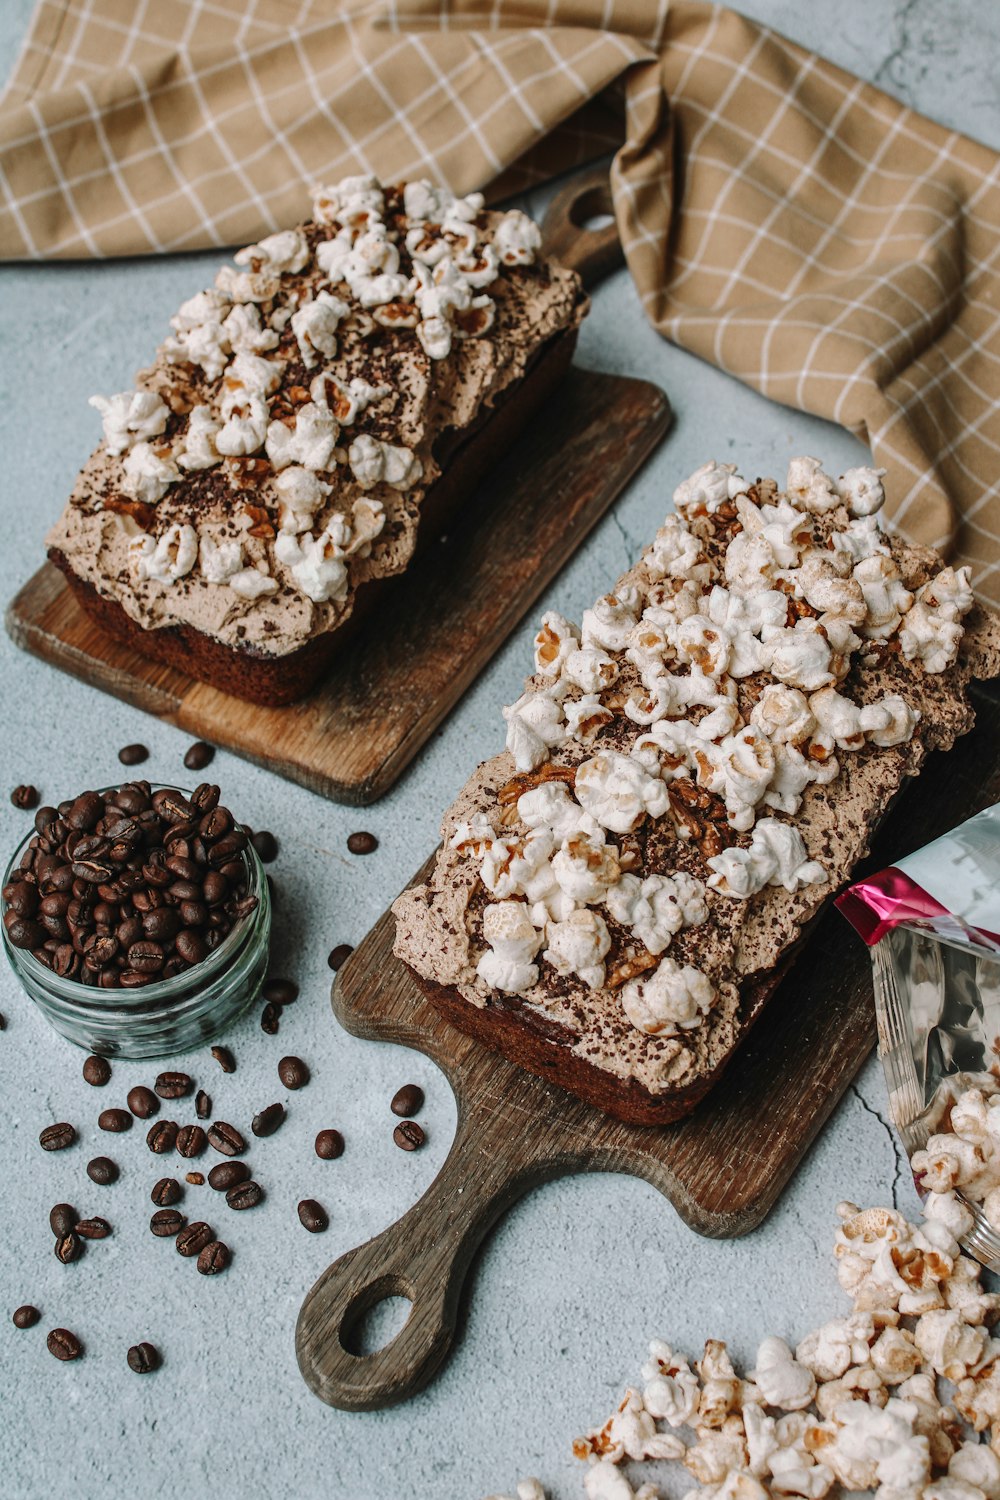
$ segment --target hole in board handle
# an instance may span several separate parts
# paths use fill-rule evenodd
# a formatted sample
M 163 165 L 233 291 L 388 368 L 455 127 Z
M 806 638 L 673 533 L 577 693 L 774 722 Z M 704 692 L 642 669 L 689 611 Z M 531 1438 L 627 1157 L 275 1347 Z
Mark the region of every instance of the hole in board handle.
M 394 1278 L 382 1278 L 357 1297 L 347 1309 L 340 1332 L 340 1342 L 346 1353 L 359 1359 L 376 1354 L 388 1347 L 400 1334 L 408 1321 L 413 1309 L 413 1304 Z
M 613 215 L 604 211 L 589 215 L 579 227 L 593 233 L 601 232 L 615 222 Z

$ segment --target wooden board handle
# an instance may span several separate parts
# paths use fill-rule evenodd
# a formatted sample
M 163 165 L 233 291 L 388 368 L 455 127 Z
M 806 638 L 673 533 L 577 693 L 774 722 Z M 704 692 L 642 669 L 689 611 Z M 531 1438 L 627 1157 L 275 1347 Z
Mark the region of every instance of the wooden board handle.
M 578 272 L 587 288 L 620 266 L 625 260 L 614 215 L 614 207 L 607 166 L 600 166 L 582 173 L 554 197 L 542 220 L 543 247 L 545 255 Z M 588 219 L 611 214 L 611 223 L 595 230 L 586 227 Z
M 296 1351 L 302 1375 L 315 1394 L 329 1404 L 344 1410 L 375 1410 L 403 1401 L 427 1384 L 444 1361 L 453 1341 L 462 1287 L 472 1257 L 490 1226 L 524 1191 L 504 1152 L 487 1151 L 482 1129 L 460 1111 L 459 1129 L 442 1170 L 422 1198 L 402 1218 L 369 1241 L 339 1257 L 315 1283 L 300 1311 L 296 1332 Z M 354 1335 L 366 1313 L 384 1299 L 401 1295 L 412 1303 L 406 1324 L 384 1348 L 368 1354 L 354 1353 Z M 537 1182 L 537 1168 L 526 1165 L 527 1176 Z

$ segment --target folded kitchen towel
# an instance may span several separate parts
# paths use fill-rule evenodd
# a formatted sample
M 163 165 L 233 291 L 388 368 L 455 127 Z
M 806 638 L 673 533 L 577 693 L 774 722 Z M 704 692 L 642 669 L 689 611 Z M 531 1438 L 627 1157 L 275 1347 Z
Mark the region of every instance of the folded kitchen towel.
M 422 176 L 499 197 L 613 150 L 612 187 L 626 257 L 647 315 L 661 333 L 778 401 L 838 421 L 866 441 L 888 474 L 889 510 L 900 530 L 972 564 L 979 593 L 1000 604 L 1000 160 L 996 153 L 907 109 L 872 86 L 725 8 L 678 0 L 287 0 L 40 0 L 24 50 L 0 106 L 0 256 L 10 259 L 138 254 L 248 242 L 303 218 L 307 184 L 367 171 L 389 180 Z

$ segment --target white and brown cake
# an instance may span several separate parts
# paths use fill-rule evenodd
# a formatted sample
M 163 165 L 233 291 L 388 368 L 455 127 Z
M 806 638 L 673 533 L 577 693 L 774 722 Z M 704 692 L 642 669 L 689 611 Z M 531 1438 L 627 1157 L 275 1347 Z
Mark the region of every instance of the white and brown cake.
M 486 212 L 480 195 L 458 198 L 423 181 L 383 189 L 374 178 L 353 178 L 317 192 L 312 220 L 240 251 L 209 288 L 182 305 L 152 367 L 138 375 L 136 389 L 92 400 L 103 416 L 104 435 L 46 544 L 83 607 L 106 629 L 139 649 L 242 697 L 268 704 L 288 702 L 310 689 L 345 638 L 347 622 L 379 592 L 370 585 L 408 567 L 420 533 L 436 532 L 474 499 L 475 479 L 508 450 L 520 427 L 565 371 L 587 303 L 577 274 L 539 258 L 539 228 L 520 211 Z
M 395 902 L 396 949 L 430 999 L 448 1018 L 521 1064 L 625 1120 L 662 1123 L 686 1114 L 715 1081 L 776 981 L 802 929 L 850 872 L 900 787 L 933 749 L 949 747 L 974 722 L 966 691 L 970 678 L 1000 674 L 1000 619 L 974 603 L 967 570 L 945 567 L 937 553 L 905 544 L 880 530 L 881 472 L 859 467 L 834 480 L 809 458 L 792 461 L 784 492 L 771 479 L 749 484 L 730 465 L 706 464 L 675 491 L 675 509 L 636 565 L 575 626 L 555 612 L 545 615 L 535 641 L 535 672 L 519 701 L 504 710 L 508 749 L 479 768 L 444 819 L 442 848 L 429 883 L 410 889 Z

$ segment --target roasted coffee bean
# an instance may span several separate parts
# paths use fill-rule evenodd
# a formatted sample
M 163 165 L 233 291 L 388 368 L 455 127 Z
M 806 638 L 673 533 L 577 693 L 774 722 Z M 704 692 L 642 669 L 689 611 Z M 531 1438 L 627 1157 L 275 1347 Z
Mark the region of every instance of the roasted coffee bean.
M 39 896 L 37 886 L 26 881 L 15 881 L 4 888 L 4 898 L 7 903 L 8 908 L 18 916 L 27 919 L 33 918 L 37 913 L 39 906 Z
M 153 1117 L 159 1112 L 160 1106 L 159 1098 L 147 1087 L 140 1084 L 132 1087 L 127 1094 L 127 1103 L 130 1110 L 135 1117 L 143 1120 Z
M 83 1352 L 83 1346 L 77 1336 L 67 1329 L 57 1328 L 50 1331 L 46 1340 L 47 1347 L 50 1353 L 58 1359 L 65 1362 L 77 1359 Z
M 148 748 L 139 742 L 122 747 L 118 753 L 118 759 L 123 765 L 131 766 L 143 763 L 148 759 L 149 753 Z
M 57 946 L 52 955 L 52 971 L 60 977 L 72 978 L 77 972 L 81 963 L 81 959 L 70 943 L 64 943 Z
M 203 1090 L 199 1089 L 196 1096 L 195 1103 L 195 1108 L 196 1114 L 199 1119 L 206 1119 L 210 1118 L 212 1111 L 212 1101 L 210 1096 Z
M 229 880 L 218 871 L 210 870 L 206 874 L 202 886 L 202 892 L 204 900 L 210 908 L 220 905 L 226 898 L 230 890 Z
M 297 983 L 290 979 L 278 977 L 267 978 L 262 988 L 262 994 L 265 1000 L 275 1005 L 282 1007 L 294 1003 L 299 994 L 299 987 Z
M 172 907 L 160 907 L 143 914 L 141 918 L 142 933 L 147 941 L 155 945 L 169 944 L 176 936 L 182 925 L 190 925 L 187 919 Z M 134 942 L 129 949 L 130 962 L 137 967 L 133 955 L 134 949 L 140 945 Z
M 200 771 L 206 768 L 214 758 L 215 750 L 213 746 L 203 741 L 196 741 L 189 747 L 184 756 L 183 763 L 186 769 L 194 771 Z
M 181 1256 L 190 1257 L 197 1256 L 214 1238 L 213 1232 L 209 1225 L 201 1220 L 188 1225 L 180 1231 L 175 1242 L 175 1247 Z
M 56 808 L 46 805 L 38 808 L 34 817 L 34 826 L 39 835 L 44 835 L 51 825 L 59 820 Z
M 195 810 L 183 793 L 173 788 L 160 788 L 153 794 L 152 801 L 154 810 L 170 824 L 188 823 L 193 821 Z
M 245 1162 L 237 1160 L 228 1160 L 220 1163 L 213 1167 L 208 1174 L 208 1182 L 210 1187 L 217 1191 L 226 1191 L 238 1184 L 247 1181 L 252 1174 L 249 1165 Z
M 347 840 L 347 847 L 350 852 L 357 855 L 366 855 L 375 851 L 378 847 L 378 841 L 375 835 L 364 831 L 360 831 L 351 834 Z
M 390 1103 L 391 1112 L 402 1118 L 408 1118 L 420 1112 L 424 1105 L 425 1099 L 423 1091 L 418 1085 L 412 1083 L 402 1086 L 393 1097 Z
M 39 1143 L 44 1150 L 51 1152 L 65 1149 L 73 1145 L 77 1137 L 75 1128 L 71 1124 L 64 1122 L 59 1122 L 46 1127 L 39 1133 Z
M 263 1009 L 260 1022 L 261 1028 L 267 1035 L 276 1035 L 279 1029 L 280 1021 L 280 1008 L 272 1002 L 268 1002 Z
M 92 1086 L 97 1087 L 105 1086 L 111 1078 L 111 1067 L 106 1058 L 96 1055 L 90 1055 L 85 1060 L 83 1065 L 82 1074 L 85 1081 Z
M 217 1240 L 212 1240 L 198 1253 L 197 1268 L 200 1273 L 207 1276 L 221 1273 L 229 1266 L 231 1258 L 230 1252 L 225 1243 Z
M 220 788 L 216 785 L 208 783 L 201 783 L 195 789 L 190 798 L 192 807 L 201 814 L 205 814 L 211 811 L 220 803 Z
M 200 1125 L 190 1124 L 182 1127 L 178 1132 L 176 1143 L 176 1149 L 179 1155 L 185 1158 L 193 1158 L 202 1154 L 206 1148 L 207 1138 L 204 1130 Z
M 175 1121 L 163 1120 L 155 1123 L 147 1133 L 146 1142 L 149 1149 L 156 1154 L 164 1154 L 173 1150 L 176 1143 L 178 1127 Z
M 261 830 L 253 834 L 251 842 L 262 863 L 268 864 L 276 860 L 279 850 L 278 842 L 273 833 L 266 830 Z
M 315 1151 L 317 1156 L 325 1160 L 331 1160 L 339 1158 L 344 1152 L 344 1139 L 340 1131 L 334 1128 L 328 1128 L 320 1131 L 315 1138 Z
M 109 934 L 92 933 L 84 941 L 84 964 L 93 971 L 98 972 L 112 963 L 119 951 L 118 939 Z
M 245 1137 L 231 1125 L 223 1121 L 216 1121 L 209 1128 L 207 1134 L 208 1141 L 219 1153 L 229 1157 L 241 1155 L 246 1149 Z
M 128 960 L 130 968 L 137 973 L 144 975 L 156 975 L 163 967 L 166 956 L 163 947 L 158 943 L 146 940 L 135 943 L 128 949 Z
M 55 1256 L 62 1264 L 68 1264 L 77 1260 L 83 1253 L 84 1245 L 73 1231 L 57 1238 L 55 1244 Z
M 226 808 L 216 805 L 202 816 L 198 826 L 199 834 L 204 841 L 211 843 L 217 842 L 228 835 L 233 827 L 233 817 Z
M 194 965 L 202 962 L 209 952 L 209 948 L 205 940 L 199 932 L 190 928 L 184 928 L 178 934 L 175 940 L 175 952 L 189 965 Z
M 110 1108 L 101 1112 L 98 1118 L 98 1125 L 101 1130 L 112 1133 L 122 1133 L 131 1128 L 133 1116 L 125 1109 Z
M 403 1150 L 408 1152 L 418 1150 L 424 1143 L 426 1138 L 424 1130 L 416 1121 L 406 1120 L 393 1129 L 393 1139 L 395 1144 Z
M 54 1235 L 58 1237 L 64 1236 L 72 1231 L 78 1219 L 77 1210 L 67 1203 L 58 1203 L 50 1210 L 49 1219 L 50 1227 Z
M 113 1160 L 105 1156 L 98 1156 L 89 1162 L 86 1169 L 88 1177 L 97 1185 L 105 1186 L 113 1184 L 119 1177 L 119 1168 Z
M 232 1053 L 227 1047 L 215 1045 L 211 1049 L 211 1054 L 225 1073 L 230 1074 L 236 1072 L 236 1063 Z
M 93 1240 L 107 1238 L 112 1232 L 112 1228 L 108 1221 L 98 1215 L 78 1222 L 75 1226 L 75 1233 L 85 1239 Z
M 45 929 L 40 923 L 22 918 L 12 911 L 6 911 L 4 915 L 4 924 L 8 940 L 13 947 L 23 950 L 30 950 L 41 947 L 47 936 Z
M 171 1237 L 177 1234 L 183 1227 L 186 1221 L 184 1215 L 174 1208 L 170 1207 L 157 1210 L 152 1215 L 149 1222 L 149 1226 L 153 1234 L 158 1237 Z
M 183 1190 L 175 1178 L 166 1177 L 158 1180 L 154 1186 L 150 1195 L 152 1202 L 160 1207 L 169 1207 L 180 1201 L 183 1195 Z
M 240 1211 L 254 1207 L 262 1201 L 264 1194 L 260 1186 L 253 1179 L 249 1179 L 244 1182 L 231 1187 L 226 1194 L 227 1205 L 234 1210 Z
M 161 1072 L 157 1077 L 154 1083 L 154 1088 L 157 1095 L 164 1099 L 173 1100 L 186 1096 L 191 1092 L 193 1085 L 191 1077 L 184 1072 Z
M 10 795 L 10 801 L 17 808 L 23 810 L 32 810 L 38 806 L 40 799 L 37 789 L 31 783 L 15 786 Z
M 41 1314 L 37 1308 L 29 1303 L 16 1308 L 12 1316 L 12 1321 L 18 1329 L 27 1329 L 40 1322 Z
M 128 1348 L 126 1359 L 129 1367 L 135 1374 L 143 1374 L 155 1371 L 159 1366 L 161 1362 L 159 1353 L 155 1346 L 148 1342 L 144 1342 Z
M 295 1092 L 309 1082 L 309 1072 L 305 1063 L 299 1058 L 295 1056 L 285 1056 L 279 1061 L 277 1070 L 280 1081 L 288 1089 Z
M 314 1199 L 305 1199 L 299 1202 L 297 1210 L 299 1219 L 303 1226 L 311 1233 L 317 1233 L 325 1231 L 328 1227 L 329 1221 L 325 1209 Z
M 285 1108 L 279 1101 L 267 1107 L 254 1116 L 251 1127 L 254 1135 L 258 1137 L 266 1137 L 272 1135 L 284 1121 L 285 1115 Z
M 342 943 L 335 946 L 329 953 L 327 962 L 330 969 L 337 972 L 354 950 L 352 944 Z
M 201 1172 L 193 1171 L 189 1171 L 185 1177 L 186 1182 L 191 1185 L 200 1186 L 205 1184 L 205 1177 Z

